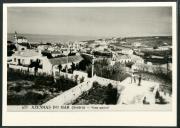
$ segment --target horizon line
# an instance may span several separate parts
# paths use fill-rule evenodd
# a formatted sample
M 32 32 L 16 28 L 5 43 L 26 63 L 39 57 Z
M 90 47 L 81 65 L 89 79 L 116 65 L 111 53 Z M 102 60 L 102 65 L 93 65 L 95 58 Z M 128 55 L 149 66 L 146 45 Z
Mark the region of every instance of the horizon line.
M 172 37 L 172 35 L 168 35 L 164 34 L 160 35 L 161 34 L 157 35 L 135 35 L 129 36 L 131 35 L 123 36 L 121 35 L 117 36 L 101 36 L 89 35 L 91 36 L 87 35 L 74 35 L 68 34 L 70 35 L 66 34 L 46 34 L 32 33 L 16 33 L 22 35 L 24 34 L 25 36 L 26 34 L 29 35 L 42 35 L 57 36 L 68 36 L 83 37 L 98 37 L 102 38 L 103 37 L 103 38 L 118 37 L 116 38 L 121 37 L 161 37 L 159 36 L 164 37 L 168 37 L 166 36 Z M 9 33 L 6 34 L 15 34 L 11 32 Z

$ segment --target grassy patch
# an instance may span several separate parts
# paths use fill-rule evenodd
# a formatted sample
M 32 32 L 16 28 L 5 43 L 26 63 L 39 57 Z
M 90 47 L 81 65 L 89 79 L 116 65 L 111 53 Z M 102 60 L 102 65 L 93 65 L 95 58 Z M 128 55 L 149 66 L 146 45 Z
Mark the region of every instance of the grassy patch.
M 60 77 L 55 83 L 52 76 L 50 76 L 42 74 L 36 75 L 38 76 L 31 75 L 25 72 L 10 70 L 8 70 L 8 74 L 7 95 L 7 104 L 10 105 L 38 105 L 42 104 L 56 96 L 65 91 L 77 85 L 77 82 L 72 80 L 66 79 L 68 78 Z
M 99 85 L 96 81 L 95 83 L 94 81 L 93 86 L 89 91 L 85 92 L 83 92 L 83 94 L 75 100 L 72 104 L 77 105 L 82 105 L 99 104 L 115 104 L 117 103 L 118 95 L 117 90 L 116 88 L 112 88 L 112 85 L 110 84 L 107 86 L 103 86 Z

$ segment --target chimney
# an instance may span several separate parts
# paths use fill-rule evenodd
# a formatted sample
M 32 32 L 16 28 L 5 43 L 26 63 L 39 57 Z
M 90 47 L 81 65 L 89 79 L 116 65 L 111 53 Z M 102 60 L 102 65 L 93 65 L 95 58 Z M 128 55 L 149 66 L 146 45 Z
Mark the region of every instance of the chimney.
M 41 50 L 39 48 L 38 52 L 41 56 Z

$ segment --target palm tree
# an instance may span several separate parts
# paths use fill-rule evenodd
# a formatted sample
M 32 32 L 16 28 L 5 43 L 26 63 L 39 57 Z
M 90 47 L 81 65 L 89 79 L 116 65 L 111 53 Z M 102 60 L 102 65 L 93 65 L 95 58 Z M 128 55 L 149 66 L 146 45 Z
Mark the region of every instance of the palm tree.
M 62 65 L 60 63 L 58 66 L 59 72 L 59 74 L 62 68 Z
M 167 71 L 166 75 L 167 74 L 168 76 L 169 67 L 168 62 L 169 64 L 169 56 L 166 50 L 164 58 L 166 62 L 167 66 L 166 65 Z
M 38 68 L 40 68 L 40 61 L 41 60 L 37 59 L 33 66 L 34 66 L 34 71 L 35 75 L 34 73 L 35 77 L 38 71 Z
M 72 72 L 75 70 L 76 66 L 72 61 L 71 70 L 72 68 Z

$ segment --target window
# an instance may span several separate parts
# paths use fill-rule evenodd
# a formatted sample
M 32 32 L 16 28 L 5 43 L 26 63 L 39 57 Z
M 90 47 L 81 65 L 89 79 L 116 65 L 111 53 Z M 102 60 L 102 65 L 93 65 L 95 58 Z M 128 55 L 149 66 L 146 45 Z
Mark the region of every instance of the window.
M 24 59 L 22 59 L 22 64 L 24 64 Z
M 16 58 L 14 58 L 14 62 L 16 62 Z
M 18 65 L 21 65 L 21 61 L 22 60 L 18 59 Z

